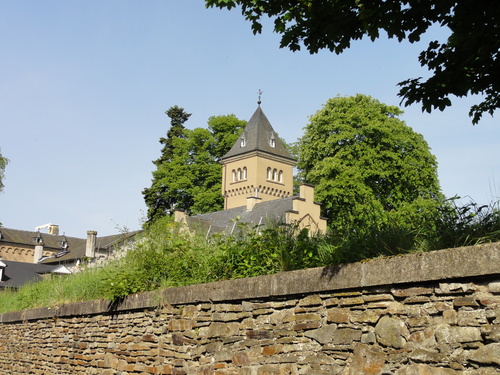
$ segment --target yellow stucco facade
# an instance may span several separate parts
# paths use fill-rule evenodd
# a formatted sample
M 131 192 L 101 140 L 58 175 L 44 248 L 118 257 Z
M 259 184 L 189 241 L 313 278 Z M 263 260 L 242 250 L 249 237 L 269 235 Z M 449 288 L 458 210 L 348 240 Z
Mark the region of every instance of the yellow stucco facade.
M 222 193 L 225 199 L 225 209 L 228 209 L 246 205 L 246 201 L 247 197 L 252 196 L 260 198 L 262 202 L 292 196 L 293 192 L 293 173 L 294 161 L 289 159 L 285 159 L 262 152 L 257 151 L 227 159 L 223 165 L 223 174 Z

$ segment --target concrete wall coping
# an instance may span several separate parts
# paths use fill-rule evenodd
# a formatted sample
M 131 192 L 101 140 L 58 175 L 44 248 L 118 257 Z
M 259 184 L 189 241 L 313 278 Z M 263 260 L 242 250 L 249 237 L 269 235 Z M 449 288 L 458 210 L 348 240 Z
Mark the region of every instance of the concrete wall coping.
M 114 313 L 142 309 L 151 309 L 161 305 L 174 305 L 200 303 L 217 303 L 242 300 L 257 300 L 289 295 L 302 295 L 314 293 L 331 292 L 348 289 L 444 280 L 493 275 L 500 275 L 500 242 L 473 246 L 380 258 L 349 264 L 299 270 L 249 278 L 222 281 L 182 287 L 170 288 L 158 291 L 136 294 L 128 297 L 119 304 L 112 305 L 106 300 L 99 300 L 67 304 L 54 308 L 41 308 L 0 314 L 0 323 L 6 323 L 60 317 Z

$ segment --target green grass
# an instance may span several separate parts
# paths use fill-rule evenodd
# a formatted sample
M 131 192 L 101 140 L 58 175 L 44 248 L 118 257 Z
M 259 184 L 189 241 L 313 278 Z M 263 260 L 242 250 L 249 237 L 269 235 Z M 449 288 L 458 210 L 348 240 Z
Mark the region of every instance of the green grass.
M 17 291 L 7 290 L 0 295 L 0 313 L 39 307 L 55 307 L 72 302 L 99 299 L 117 300 L 131 294 L 169 287 L 195 284 L 221 280 L 270 274 L 282 271 L 352 262 L 377 257 L 500 241 L 500 211 L 497 203 L 486 206 L 480 206 L 472 202 L 463 206 L 456 205 L 456 198 L 444 203 L 440 215 L 433 224 L 424 229 L 415 230 L 413 226 L 402 225 L 395 221 L 381 228 L 368 228 L 339 232 L 332 229 L 328 234 L 309 236 L 308 230 L 300 230 L 294 225 L 272 225 L 261 231 L 240 224 L 234 236 L 215 236 L 210 238 L 186 233 L 169 219 L 161 219 L 148 227 L 124 257 L 109 262 L 98 268 L 87 268 L 72 275 L 56 277 L 24 286 Z

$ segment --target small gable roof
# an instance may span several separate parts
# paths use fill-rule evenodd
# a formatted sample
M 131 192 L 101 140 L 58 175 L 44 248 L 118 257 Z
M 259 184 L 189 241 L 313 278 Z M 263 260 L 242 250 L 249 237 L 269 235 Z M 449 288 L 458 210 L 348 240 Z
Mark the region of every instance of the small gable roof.
M 3 260 L 2 262 L 5 266 L 3 272 L 2 280 L 0 280 L 0 288 L 18 288 L 28 283 L 41 281 L 43 279 L 42 275 L 50 273 L 65 274 L 71 273 L 66 267 L 55 265 L 36 264 Z
M 220 159 L 222 160 L 237 156 L 256 151 L 260 151 L 295 161 L 295 160 L 286 149 L 282 142 L 276 133 L 262 110 L 260 106 L 258 107 L 248 122 L 237 141 L 232 147 L 227 154 Z

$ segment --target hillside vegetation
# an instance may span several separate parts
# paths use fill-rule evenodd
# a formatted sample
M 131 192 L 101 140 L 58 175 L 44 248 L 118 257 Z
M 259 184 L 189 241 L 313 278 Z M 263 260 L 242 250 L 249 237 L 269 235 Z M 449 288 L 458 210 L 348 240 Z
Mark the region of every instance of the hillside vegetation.
M 455 205 L 456 198 L 442 204 L 437 227 L 433 230 L 409 231 L 395 223 L 390 223 L 343 238 L 333 231 L 323 235 L 314 234 L 310 236 L 307 230 L 302 230 L 290 225 L 271 225 L 266 229 L 253 228 L 240 224 L 235 234 L 228 236 L 223 235 L 207 238 L 204 234 L 192 235 L 187 233 L 169 218 L 160 219 L 146 229 L 136 242 L 135 246 L 122 257 L 111 261 L 100 267 L 88 267 L 70 276 L 61 276 L 22 287 L 19 291 L 4 291 L 0 300 L 0 312 L 61 305 L 65 303 L 96 299 L 115 301 L 135 293 L 169 287 L 269 274 L 297 269 L 352 262 L 376 257 L 470 245 L 487 242 L 500 241 L 500 213 L 498 203 L 487 206 L 480 206 L 472 202 L 463 206 Z

